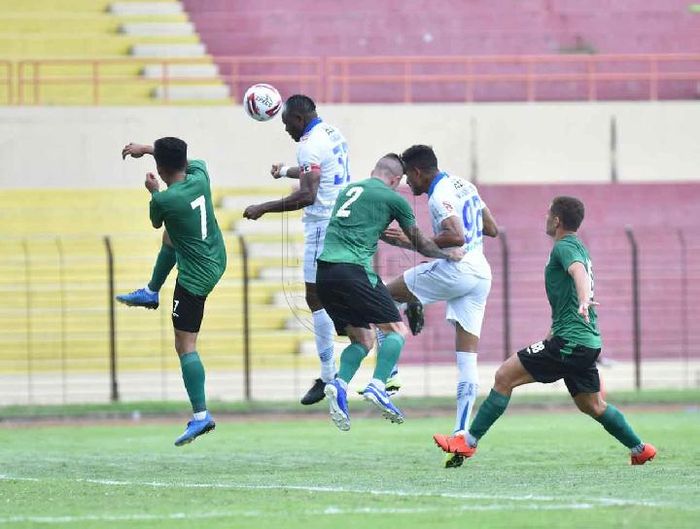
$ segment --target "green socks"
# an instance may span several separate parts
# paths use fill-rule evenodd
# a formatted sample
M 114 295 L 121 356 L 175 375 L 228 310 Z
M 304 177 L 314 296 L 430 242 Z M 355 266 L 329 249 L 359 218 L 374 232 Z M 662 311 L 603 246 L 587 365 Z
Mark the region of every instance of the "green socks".
M 344 349 L 341 355 L 340 368 L 337 376 L 342 380 L 349 383 L 359 368 L 362 361 L 367 355 L 368 351 L 365 347 L 358 343 L 352 343 Z
M 176 252 L 174 247 L 164 244 L 162 244 L 154 266 L 151 279 L 147 286 L 151 291 L 158 292 L 164 283 L 168 275 L 176 263 Z
M 384 339 L 378 351 L 373 378 L 386 382 L 390 375 L 399 358 L 401 350 L 405 342 L 404 337 L 397 333 L 393 332 L 385 335 Z
M 490 394 L 480 407 L 476 416 L 469 427 L 469 432 L 476 440 L 480 439 L 503 413 L 508 405 L 510 397 L 503 395 L 491 388 Z
M 206 411 L 205 382 L 205 370 L 197 352 L 193 351 L 180 356 L 180 361 L 183 379 L 194 413 Z
M 599 417 L 595 418 L 598 422 L 602 424 L 606 431 L 613 436 L 626 447 L 631 449 L 642 444 L 641 440 L 633 430 L 621 412 L 617 408 L 610 404 L 608 404 L 604 413 Z

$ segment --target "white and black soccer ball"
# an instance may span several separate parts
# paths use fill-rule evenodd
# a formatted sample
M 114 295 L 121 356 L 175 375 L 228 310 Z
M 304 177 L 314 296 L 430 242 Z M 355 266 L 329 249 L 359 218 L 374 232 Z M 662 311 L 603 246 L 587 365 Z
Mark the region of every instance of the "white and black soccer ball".
M 267 121 L 273 118 L 280 110 L 282 106 L 282 99 L 277 89 L 268 84 L 259 83 L 249 87 L 246 91 L 243 100 L 243 105 L 246 112 L 253 119 L 259 121 Z

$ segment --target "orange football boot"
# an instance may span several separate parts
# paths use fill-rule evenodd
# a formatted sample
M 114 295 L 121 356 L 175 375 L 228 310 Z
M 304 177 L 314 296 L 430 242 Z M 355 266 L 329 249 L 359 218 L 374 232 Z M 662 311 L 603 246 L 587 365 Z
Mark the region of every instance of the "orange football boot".
M 652 444 L 646 443 L 641 453 L 637 454 L 631 454 L 631 465 L 642 465 L 651 460 L 656 456 L 657 450 Z
M 448 436 L 441 434 L 435 434 L 433 438 L 435 442 L 444 452 L 456 454 L 467 458 L 472 457 L 475 453 L 478 447 L 471 447 L 466 441 L 464 435 L 459 435 Z

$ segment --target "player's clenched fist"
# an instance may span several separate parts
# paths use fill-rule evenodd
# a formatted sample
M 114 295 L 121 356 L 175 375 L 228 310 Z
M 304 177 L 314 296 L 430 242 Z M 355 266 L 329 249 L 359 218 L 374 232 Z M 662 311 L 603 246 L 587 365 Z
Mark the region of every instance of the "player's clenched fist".
M 154 193 L 158 191 L 160 187 L 159 182 L 157 178 L 153 173 L 150 172 L 146 174 L 145 186 L 149 192 Z
M 260 205 L 251 205 L 246 208 L 243 214 L 243 217 L 252 220 L 256 220 L 265 214 L 264 208 Z
M 153 147 L 150 145 L 139 144 L 133 143 L 128 143 L 122 150 L 122 158 L 124 159 L 128 156 L 135 158 L 139 158 L 146 154 L 153 154 Z
M 280 163 L 276 163 L 272 164 L 272 166 L 270 172 L 272 176 L 276 179 L 280 178 L 284 176 L 281 172 L 281 170 L 284 165 L 281 161 Z

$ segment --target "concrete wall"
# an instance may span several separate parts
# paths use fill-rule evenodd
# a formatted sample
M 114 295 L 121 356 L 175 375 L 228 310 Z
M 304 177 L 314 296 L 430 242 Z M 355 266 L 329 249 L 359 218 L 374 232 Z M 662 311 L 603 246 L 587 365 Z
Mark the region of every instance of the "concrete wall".
M 320 115 L 342 129 L 351 146 L 351 172 L 356 179 L 367 175 L 376 157 L 390 150 L 400 151 L 415 142 L 434 145 L 442 168 L 470 177 L 474 153 L 480 183 L 607 182 L 610 176 L 610 118 L 616 115 L 618 135 L 618 173 L 621 181 L 700 180 L 700 149 L 696 148 L 700 132 L 700 104 L 693 102 L 666 102 L 662 103 L 587 103 L 392 105 L 321 106 Z M 143 173 L 154 168 L 150 158 L 122 163 L 119 153 L 127 141 L 148 142 L 165 135 L 178 135 L 189 142 L 191 156 L 208 160 L 214 185 L 251 187 L 270 184 L 269 165 L 275 161 L 294 162 L 295 147 L 278 118 L 268 123 L 258 123 L 247 118 L 240 107 L 157 107 L 21 108 L 5 107 L 0 109 L 0 188 L 57 187 L 82 188 L 121 188 L 141 185 Z

